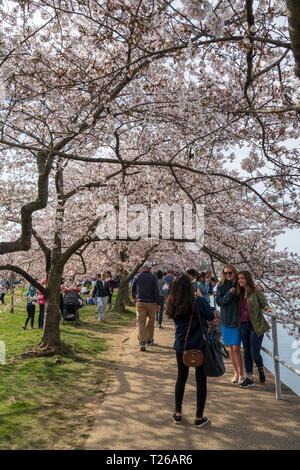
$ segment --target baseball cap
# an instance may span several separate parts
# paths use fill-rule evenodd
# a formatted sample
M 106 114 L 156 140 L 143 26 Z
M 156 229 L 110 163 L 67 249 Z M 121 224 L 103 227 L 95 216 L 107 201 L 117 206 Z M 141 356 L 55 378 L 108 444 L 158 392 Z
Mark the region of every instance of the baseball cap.
M 152 265 L 150 261 L 146 261 L 143 265 L 143 267 L 150 268 L 152 268 Z

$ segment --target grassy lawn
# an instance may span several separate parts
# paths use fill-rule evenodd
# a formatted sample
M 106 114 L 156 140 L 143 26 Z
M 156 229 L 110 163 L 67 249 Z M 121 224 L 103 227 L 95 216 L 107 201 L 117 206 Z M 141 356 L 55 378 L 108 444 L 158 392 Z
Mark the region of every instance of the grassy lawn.
M 135 319 L 134 308 L 130 308 L 125 314 L 111 313 L 106 314 L 107 323 L 100 323 L 97 318 L 94 306 L 86 306 L 80 309 L 80 318 L 81 326 L 75 328 L 71 322 L 61 326 L 61 338 L 69 347 L 62 358 L 53 357 L 17 359 L 15 357 L 27 351 L 28 347 L 36 345 L 41 337 L 41 330 L 36 329 L 24 331 L 22 327 L 26 317 L 25 294 L 15 305 L 15 312 L 10 314 L 10 309 L 0 304 L 0 340 L 5 341 L 6 353 L 6 365 L 0 364 L 0 449 L 82 449 L 94 421 L 95 413 L 113 376 L 118 359 L 118 352 L 121 348 L 119 341 L 120 335 L 124 334 L 126 327 L 133 324 Z M 35 326 L 37 329 L 38 309 L 36 306 Z M 5 297 L 6 304 L 10 304 L 10 294 Z M 118 348 L 113 352 L 114 338 Z M 21 294 L 21 290 L 17 290 L 17 296 Z

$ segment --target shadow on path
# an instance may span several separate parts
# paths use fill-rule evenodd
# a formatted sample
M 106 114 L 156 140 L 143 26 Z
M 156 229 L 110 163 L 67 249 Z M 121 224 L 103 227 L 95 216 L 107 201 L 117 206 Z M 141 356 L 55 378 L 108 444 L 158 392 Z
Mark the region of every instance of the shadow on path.
M 208 393 L 205 414 L 211 423 L 202 429 L 194 429 L 193 422 L 196 410 L 196 399 L 195 372 L 191 368 L 185 391 L 183 406 L 183 422 L 181 426 L 174 425 L 172 419 L 174 404 L 174 390 L 177 373 L 176 358 L 173 348 L 174 336 L 174 327 L 172 321 L 166 321 L 164 330 L 155 330 L 155 344 L 144 353 L 139 351 L 135 328 L 132 328 L 131 335 L 114 380 L 102 404 L 93 429 L 86 444 L 86 449 L 138 450 L 151 449 L 171 450 L 176 449 L 194 450 L 276 449 L 299 449 L 300 433 L 299 427 L 300 399 L 291 391 L 283 385 L 283 401 L 276 400 L 274 390 L 274 379 L 272 373 L 267 373 L 267 382 L 263 385 L 258 383 L 256 387 L 244 390 L 231 383 L 233 372 L 230 361 L 226 361 L 226 373 L 221 378 L 208 378 Z

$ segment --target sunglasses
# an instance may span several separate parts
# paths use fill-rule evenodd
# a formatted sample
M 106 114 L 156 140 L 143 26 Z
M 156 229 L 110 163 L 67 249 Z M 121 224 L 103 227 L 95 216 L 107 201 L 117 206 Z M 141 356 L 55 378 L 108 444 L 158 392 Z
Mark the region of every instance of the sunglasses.
M 228 271 L 223 273 L 226 275 L 231 275 L 234 273 L 232 271 Z

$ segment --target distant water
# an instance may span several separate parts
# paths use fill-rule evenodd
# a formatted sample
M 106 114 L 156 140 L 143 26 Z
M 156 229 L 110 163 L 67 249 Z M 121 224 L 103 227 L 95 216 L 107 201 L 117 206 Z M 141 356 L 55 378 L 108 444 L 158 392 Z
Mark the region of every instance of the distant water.
M 277 331 L 278 341 L 279 357 L 295 368 L 300 370 L 300 340 L 296 341 L 294 337 L 288 335 L 288 329 L 283 328 L 282 324 L 277 323 Z M 280 376 L 281 382 L 287 386 L 300 397 L 300 377 L 295 374 L 280 363 Z M 262 354 L 264 361 L 264 366 L 274 374 L 274 365 L 273 358 L 264 352 L 262 350 Z M 265 335 L 263 342 L 263 346 L 270 351 L 273 352 L 273 347 L 272 340 Z M 269 318 L 266 317 L 266 318 L 270 324 Z M 270 335 L 272 337 L 271 332 Z

